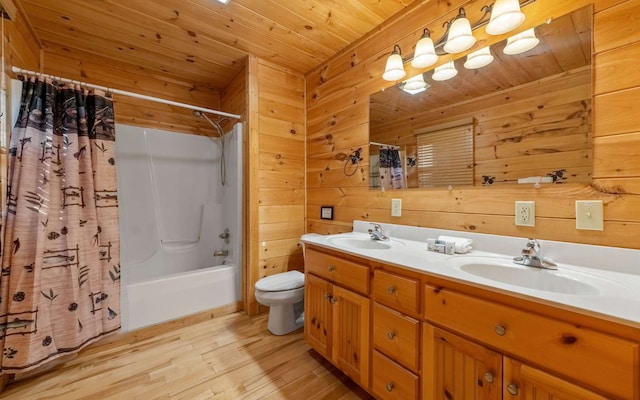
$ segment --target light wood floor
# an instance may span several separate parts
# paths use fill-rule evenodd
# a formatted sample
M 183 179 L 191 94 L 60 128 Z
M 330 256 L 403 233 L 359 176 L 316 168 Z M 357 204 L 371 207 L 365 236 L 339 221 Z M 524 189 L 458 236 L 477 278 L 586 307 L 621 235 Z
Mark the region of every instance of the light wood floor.
M 256 399 L 353 400 L 372 399 L 366 393 L 306 345 L 301 331 L 283 336 L 272 336 L 266 329 L 266 315 L 248 317 L 240 312 L 186 326 L 168 324 L 109 338 L 84 350 L 78 357 L 40 375 L 9 384 L 0 395 L 3 400 L 27 400 L 62 399 L 66 400 L 141 399 L 180 399 L 189 400 L 212 399 Z

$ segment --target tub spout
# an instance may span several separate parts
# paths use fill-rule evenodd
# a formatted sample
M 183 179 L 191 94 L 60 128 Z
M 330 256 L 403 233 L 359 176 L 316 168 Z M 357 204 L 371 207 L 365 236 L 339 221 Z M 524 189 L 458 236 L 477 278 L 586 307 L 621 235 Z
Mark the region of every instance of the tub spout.
M 224 257 L 228 256 L 228 250 L 224 249 L 225 250 L 215 250 L 213 255 L 214 257 L 219 256 L 224 256 Z

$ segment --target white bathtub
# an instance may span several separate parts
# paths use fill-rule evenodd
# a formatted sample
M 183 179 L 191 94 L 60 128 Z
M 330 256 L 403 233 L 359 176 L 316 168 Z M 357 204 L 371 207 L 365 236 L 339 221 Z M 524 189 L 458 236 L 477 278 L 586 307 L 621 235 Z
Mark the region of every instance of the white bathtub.
M 232 264 L 227 264 L 164 276 L 159 278 L 143 282 L 129 284 L 124 288 L 126 293 L 123 297 L 128 312 L 123 312 L 123 331 L 128 331 L 156 324 L 211 309 L 234 303 L 239 300 L 237 266 Z

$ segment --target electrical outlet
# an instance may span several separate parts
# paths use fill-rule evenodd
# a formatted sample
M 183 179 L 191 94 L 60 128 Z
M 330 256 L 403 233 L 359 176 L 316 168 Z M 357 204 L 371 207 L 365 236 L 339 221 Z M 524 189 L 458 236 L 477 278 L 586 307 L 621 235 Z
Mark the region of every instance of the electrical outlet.
M 402 206 L 402 200 L 400 199 L 392 199 L 391 202 L 391 216 L 399 217 L 401 216 Z
M 586 200 L 584 201 L 576 201 L 576 229 L 585 230 L 603 230 L 603 200 Z
M 535 226 L 535 201 L 515 201 L 515 226 L 527 226 L 531 227 Z

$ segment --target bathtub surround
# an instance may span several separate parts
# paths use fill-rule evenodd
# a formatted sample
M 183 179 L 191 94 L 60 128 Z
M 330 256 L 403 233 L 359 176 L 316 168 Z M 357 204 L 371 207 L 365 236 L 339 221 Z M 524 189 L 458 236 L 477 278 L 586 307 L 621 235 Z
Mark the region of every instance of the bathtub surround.
M 118 125 L 121 135 L 116 143 L 120 161 L 118 165 L 122 220 L 120 228 L 123 244 L 122 252 L 123 278 L 123 329 L 127 331 L 234 303 L 240 299 L 242 234 L 241 209 L 242 172 L 241 168 L 242 124 L 236 124 L 231 131 L 225 134 L 227 178 L 225 186 L 221 185 L 220 176 L 221 148 L 219 138 L 172 133 L 165 131 Z M 217 250 L 227 250 L 227 256 L 213 256 Z M 219 237 L 229 229 L 229 240 Z
M 65 355 L 74 354 L 87 345 L 120 328 L 120 241 L 118 233 L 118 194 L 116 186 L 114 113 L 111 98 L 100 91 L 93 92 L 49 81 L 30 79 L 23 84 L 21 105 L 17 122 L 12 131 L 9 153 L 8 202 L 3 224 L 2 275 L 0 279 L 0 343 L 3 349 L 1 362 L 2 374 L 27 372 Z

